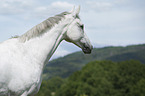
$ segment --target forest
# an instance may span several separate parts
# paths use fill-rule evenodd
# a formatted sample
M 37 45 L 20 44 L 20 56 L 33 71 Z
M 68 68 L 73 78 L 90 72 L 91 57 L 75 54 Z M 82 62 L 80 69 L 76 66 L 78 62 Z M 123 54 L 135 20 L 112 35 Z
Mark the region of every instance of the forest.
M 44 71 L 44 79 L 41 86 L 39 93 L 35 96 L 144 96 L 145 94 L 145 63 L 145 45 L 132 45 L 134 46 L 120 47 L 109 47 L 94 49 L 94 52 L 90 55 L 84 55 L 80 52 L 75 53 L 67 55 L 67 56 L 59 58 L 50 62 L 46 67 Z
M 81 70 L 74 73 L 70 76 L 69 77 L 64 79 L 60 77 L 54 77 L 49 80 L 45 81 L 42 82 L 42 85 L 40 90 L 37 96 L 144 96 L 145 94 L 145 69 L 145 65 L 140 63 L 139 61 L 130 60 L 130 61 L 115 62 L 109 61 L 94 61 L 89 63 L 85 66 Z

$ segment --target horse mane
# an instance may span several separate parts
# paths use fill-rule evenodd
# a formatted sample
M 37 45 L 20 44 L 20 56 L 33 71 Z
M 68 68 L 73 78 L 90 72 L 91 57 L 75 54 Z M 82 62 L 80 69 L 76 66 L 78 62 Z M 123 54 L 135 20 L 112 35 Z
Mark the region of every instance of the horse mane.
M 54 25 L 59 23 L 59 21 L 61 21 L 65 16 L 66 15 L 71 13 L 68 12 L 63 12 L 63 13 L 56 15 L 53 17 L 51 17 L 45 20 L 39 24 L 35 26 L 28 31 L 24 34 L 22 36 L 18 37 L 22 43 L 23 42 L 30 40 L 32 38 L 36 37 L 45 33 L 46 31 L 44 30 L 48 29 L 47 30 L 51 29 Z

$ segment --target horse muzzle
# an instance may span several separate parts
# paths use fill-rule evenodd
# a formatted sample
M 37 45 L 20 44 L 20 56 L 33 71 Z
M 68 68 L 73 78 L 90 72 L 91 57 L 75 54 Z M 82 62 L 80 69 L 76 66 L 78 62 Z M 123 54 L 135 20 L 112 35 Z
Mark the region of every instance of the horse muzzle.
M 86 54 L 90 54 L 93 48 L 93 46 L 89 47 L 85 47 L 81 50 Z

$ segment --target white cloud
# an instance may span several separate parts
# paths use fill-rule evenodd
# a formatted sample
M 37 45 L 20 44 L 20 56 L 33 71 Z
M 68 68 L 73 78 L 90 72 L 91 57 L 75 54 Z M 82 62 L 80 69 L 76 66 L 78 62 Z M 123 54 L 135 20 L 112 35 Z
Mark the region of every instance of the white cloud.
M 31 7 L 32 9 L 33 2 L 34 4 L 33 0 L 1 0 L 0 3 L 1 1 L 0 6 L 0 15 L 5 15 L 16 14 L 23 13 L 23 12 Z
M 67 10 L 72 8 L 73 6 L 73 4 L 67 2 L 55 1 L 57 2 L 54 2 L 50 5 L 54 8 L 61 9 L 65 10 L 63 9 Z
M 115 0 L 115 4 L 116 3 L 124 4 L 130 2 L 132 0 Z
M 101 11 L 109 10 L 111 7 L 112 9 L 113 3 L 109 2 L 105 2 L 93 1 L 87 1 L 86 3 L 94 10 Z
M 24 19 L 28 18 L 27 19 L 31 18 L 30 19 L 35 17 L 40 18 L 47 18 L 51 15 L 56 15 L 54 14 L 59 13 L 65 11 L 69 11 L 73 6 L 73 4 L 67 2 L 55 1 L 51 3 L 47 4 L 41 4 L 40 1 L 36 0 L 1 0 L 0 7 L 0 15 L 12 15 L 17 14 L 15 15 L 23 14 L 24 16 L 23 15 Z
M 52 15 L 56 15 L 56 13 L 58 13 L 71 10 L 71 9 L 73 6 L 73 4 L 67 2 L 55 1 L 57 2 L 53 2 L 49 5 L 45 6 L 40 6 L 36 7 L 34 11 L 35 13 L 34 12 L 35 16 L 43 18 L 47 18 Z

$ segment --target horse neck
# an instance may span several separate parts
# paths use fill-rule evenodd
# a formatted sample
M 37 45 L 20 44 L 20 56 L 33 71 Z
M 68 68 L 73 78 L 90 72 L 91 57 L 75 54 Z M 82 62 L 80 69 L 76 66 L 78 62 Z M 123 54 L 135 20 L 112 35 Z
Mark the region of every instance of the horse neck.
M 56 25 L 56 26 L 49 30 L 46 30 L 48 31 L 41 36 L 37 37 L 36 37 L 28 41 L 26 41 L 24 45 L 25 45 L 25 47 L 28 51 L 28 52 L 34 56 L 33 58 L 36 60 L 38 60 L 39 64 L 42 64 L 43 66 L 47 64 L 48 62 L 48 61 L 53 54 L 56 49 L 60 43 L 63 39 L 63 33 L 65 32 L 64 27 L 63 25 Z

